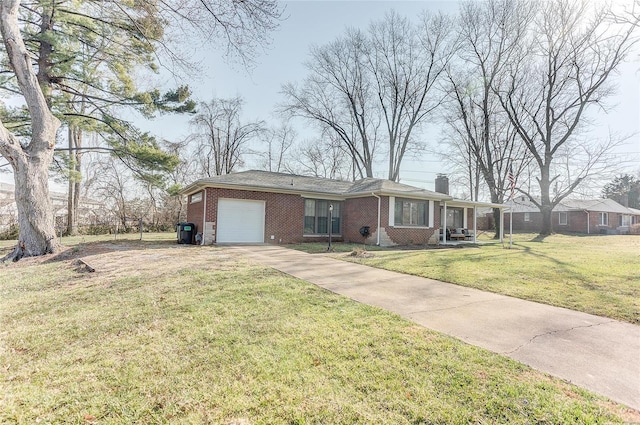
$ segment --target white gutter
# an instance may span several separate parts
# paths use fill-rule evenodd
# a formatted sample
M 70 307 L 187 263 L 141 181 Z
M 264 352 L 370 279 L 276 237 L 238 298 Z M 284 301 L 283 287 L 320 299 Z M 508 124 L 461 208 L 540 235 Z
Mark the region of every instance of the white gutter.
M 372 192 L 372 196 L 376 197 L 378 199 L 377 220 L 377 239 L 376 246 L 380 246 L 380 235 L 381 231 L 380 227 L 381 221 L 381 197 Z

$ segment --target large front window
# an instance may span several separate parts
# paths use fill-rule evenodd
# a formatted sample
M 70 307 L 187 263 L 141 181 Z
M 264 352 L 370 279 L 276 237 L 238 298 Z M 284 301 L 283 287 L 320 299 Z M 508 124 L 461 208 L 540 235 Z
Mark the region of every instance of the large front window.
M 334 206 L 331 214 L 332 216 L 332 223 L 331 234 L 340 234 L 341 230 L 341 202 L 324 200 L 309 199 L 305 199 L 304 210 L 304 234 L 309 235 L 324 235 L 328 234 L 329 213 L 330 205 Z
M 397 226 L 427 226 L 428 208 L 428 202 L 426 201 L 411 200 L 405 199 L 395 199 L 395 209 L 394 224 Z
M 627 227 L 631 225 L 631 216 L 629 215 L 620 215 L 619 218 L 619 226 L 623 227 Z

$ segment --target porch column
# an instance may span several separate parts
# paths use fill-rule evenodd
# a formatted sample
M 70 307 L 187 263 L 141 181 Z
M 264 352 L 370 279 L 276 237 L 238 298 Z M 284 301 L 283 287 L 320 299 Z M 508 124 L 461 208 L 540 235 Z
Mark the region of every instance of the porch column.
M 474 204 L 473 211 L 474 220 L 473 218 L 474 224 L 473 228 L 474 232 L 473 235 L 473 240 L 474 244 L 476 243 L 477 227 L 477 208 Z
M 441 218 L 441 223 L 443 243 L 447 243 L 446 236 L 446 231 L 447 211 L 447 204 L 445 200 L 444 205 L 443 211 L 443 215 Z
M 504 209 L 502 208 L 500 208 L 500 224 L 501 222 L 500 229 L 500 242 L 503 243 L 504 237 Z

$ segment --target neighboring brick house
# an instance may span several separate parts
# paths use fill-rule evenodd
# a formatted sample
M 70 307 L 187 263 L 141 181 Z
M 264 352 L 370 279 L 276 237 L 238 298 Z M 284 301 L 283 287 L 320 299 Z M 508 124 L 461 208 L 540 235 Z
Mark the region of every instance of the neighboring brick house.
M 282 244 L 319 241 L 327 241 L 329 236 L 329 216 L 331 213 L 331 240 L 350 242 L 365 242 L 359 230 L 366 225 L 371 232 L 366 242 L 385 246 L 392 245 L 407 245 L 438 244 L 440 235 L 441 207 L 448 202 L 454 202 L 460 208 L 464 208 L 465 223 L 472 229 L 474 225 L 472 213 L 476 204 L 455 200 L 448 195 L 382 179 L 367 178 L 354 182 L 341 181 L 321 178 L 252 170 L 198 180 L 184 188 L 181 193 L 188 196 L 187 221 L 195 224 L 205 243 L 269 243 Z
M 589 200 L 564 200 L 552 210 L 552 227 L 554 232 L 563 233 L 608 234 L 628 234 L 631 226 L 640 220 L 635 210 L 623 206 L 611 199 L 591 199 Z M 519 196 L 514 199 L 513 210 L 513 231 L 536 232 L 540 230 L 542 222 L 542 215 L 538 208 L 525 196 Z M 508 210 L 504 217 L 505 226 L 509 226 L 509 213 Z

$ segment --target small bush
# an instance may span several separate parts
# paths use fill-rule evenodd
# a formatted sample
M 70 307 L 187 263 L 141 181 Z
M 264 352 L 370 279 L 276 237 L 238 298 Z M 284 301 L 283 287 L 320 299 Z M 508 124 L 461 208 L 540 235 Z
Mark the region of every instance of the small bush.
M 629 230 L 630 234 L 639 235 L 640 235 L 640 223 L 638 223 L 633 225 L 632 225 Z
M 0 240 L 13 240 L 18 239 L 19 232 L 19 228 L 18 225 L 10 225 L 10 227 L 6 230 L 2 232 L 0 232 Z

